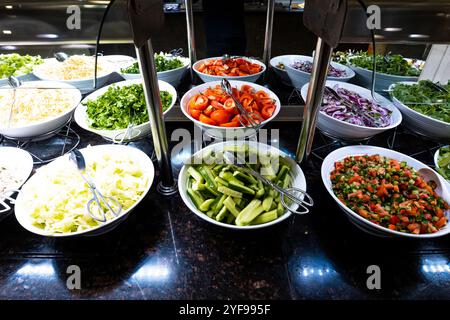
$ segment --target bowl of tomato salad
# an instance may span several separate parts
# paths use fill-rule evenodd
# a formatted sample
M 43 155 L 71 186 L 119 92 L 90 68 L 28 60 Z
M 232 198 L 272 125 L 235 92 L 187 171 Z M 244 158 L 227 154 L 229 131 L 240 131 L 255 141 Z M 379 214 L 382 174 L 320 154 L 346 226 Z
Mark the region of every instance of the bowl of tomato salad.
M 202 128 L 205 134 L 211 137 L 219 139 L 227 139 L 244 138 L 249 136 L 255 134 L 253 129 L 246 128 L 241 124 L 242 119 L 239 111 L 232 98 L 225 93 L 221 88 L 220 81 L 207 83 L 197 86 L 186 93 L 181 100 L 181 109 L 185 116 L 191 120 L 197 125 Z M 261 127 L 274 118 L 278 113 L 281 107 L 280 100 L 273 92 L 262 86 L 247 82 L 230 80 L 234 95 L 241 103 L 246 110 L 256 115 L 254 118 L 256 122 L 261 121 Z
M 193 68 L 196 73 L 204 82 L 208 82 L 220 80 L 224 78 L 251 82 L 255 82 L 264 72 L 266 68 L 265 64 L 255 59 L 244 57 L 240 57 L 227 59 L 223 59 L 223 57 L 214 57 L 197 61 L 193 66 Z
M 418 172 L 421 168 L 430 168 L 416 159 L 395 151 L 383 148 L 370 146 L 349 146 L 331 152 L 323 161 L 321 173 L 324 184 L 328 192 L 355 225 L 368 233 L 379 236 L 397 236 L 417 238 L 432 238 L 450 234 L 450 227 L 448 222 L 450 215 L 450 192 L 442 192 L 437 190 L 435 181 L 425 181 Z M 438 175 L 441 185 L 445 186 L 445 180 Z

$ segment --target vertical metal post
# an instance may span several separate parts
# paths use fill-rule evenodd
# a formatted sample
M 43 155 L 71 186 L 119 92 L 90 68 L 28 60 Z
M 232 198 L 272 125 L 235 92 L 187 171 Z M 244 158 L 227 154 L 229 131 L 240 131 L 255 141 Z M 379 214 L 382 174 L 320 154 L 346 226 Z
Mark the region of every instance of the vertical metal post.
M 151 125 L 151 129 L 155 152 L 159 165 L 161 180 L 157 187 L 158 192 L 164 195 L 170 195 L 177 192 L 177 186 L 173 177 L 170 154 L 163 115 L 159 89 L 154 58 L 154 53 L 151 41 L 149 38 L 141 48 L 136 48 L 137 56 L 139 60 L 140 70 L 143 77 L 143 84 L 149 117 Z
M 266 27 L 265 32 L 265 40 L 264 44 L 263 61 L 266 66 L 268 71 L 268 69 L 269 64 L 271 57 L 272 38 L 273 30 L 273 24 L 274 14 L 275 4 L 275 0 L 268 0 L 267 5 Z M 267 71 L 266 74 L 267 76 Z
M 194 78 L 194 73 L 192 68 L 193 64 L 197 61 L 196 52 L 195 36 L 194 29 L 194 20 L 193 13 L 192 0 L 185 0 L 186 19 L 187 25 L 187 31 L 188 45 L 189 57 L 191 65 L 191 70 L 190 68 L 191 75 L 191 79 L 193 82 Z
M 311 152 L 315 131 L 318 112 L 322 102 L 322 98 L 327 75 L 328 68 L 333 50 L 333 48 L 320 38 L 318 38 L 314 58 L 312 71 L 308 89 L 306 103 L 304 111 L 303 120 L 296 156 L 297 161 L 301 162 L 307 159 Z

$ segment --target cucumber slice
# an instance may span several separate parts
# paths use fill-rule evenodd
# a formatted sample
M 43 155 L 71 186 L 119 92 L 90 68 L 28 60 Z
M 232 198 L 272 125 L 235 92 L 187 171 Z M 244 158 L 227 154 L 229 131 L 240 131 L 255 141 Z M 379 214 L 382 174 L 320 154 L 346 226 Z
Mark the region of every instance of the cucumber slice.
M 229 188 L 231 188 L 234 190 L 247 194 L 251 195 L 255 195 L 255 191 L 254 190 L 250 188 L 245 186 L 238 183 L 233 180 L 229 182 Z
M 204 181 L 203 177 L 202 176 L 194 167 L 190 166 L 187 171 L 198 183 L 203 183 Z
M 195 206 L 199 209 L 201 205 L 202 205 L 205 200 L 201 194 L 197 191 L 195 191 L 190 188 L 188 188 L 187 191 L 188 194 Z
M 263 200 L 262 205 L 264 209 L 264 211 L 270 211 L 270 209 L 272 206 L 273 201 L 273 197 L 269 197 L 271 196 L 267 197 Z
M 236 207 L 236 204 L 230 196 L 228 196 L 224 202 L 224 205 L 233 216 L 238 217 L 238 216 L 240 212 Z
M 230 196 L 238 198 L 242 198 L 243 194 L 240 192 L 229 188 L 224 186 L 220 186 L 219 184 L 218 191 L 221 193 Z
M 216 199 L 208 199 L 206 200 L 200 205 L 199 210 L 203 212 L 207 212 L 209 209 L 211 205 L 215 200 Z
M 271 210 L 271 211 L 263 213 L 254 219 L 251 223 L 251 225 L 254 225 L 266 223 L 274 220 L 278 218 L 277 210 Z

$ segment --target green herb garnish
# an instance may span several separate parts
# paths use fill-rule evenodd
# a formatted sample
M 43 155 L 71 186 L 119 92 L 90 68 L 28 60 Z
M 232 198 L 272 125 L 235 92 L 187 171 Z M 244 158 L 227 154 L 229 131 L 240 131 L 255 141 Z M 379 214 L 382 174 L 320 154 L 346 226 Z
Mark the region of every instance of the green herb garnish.
M 18 76 L 30 73 L 33 69 L 35 65 L 42 64 L 44 60 L 40 56 L 20 55 L 16 53 L 11 54 L 0 54 L 0 78 L 6 78 L 12 76 Z
M 441 148 L 440 148 L 438 157 L 437 161 L 438 166 L 438 170 L 441 174 L 442 176 L 448 180 L 450 180 L 450 146 L 446 146 Z
M 174 57 L 169 57 L 166 55 L 162 53 L 158 54 L 155 54 L 155 57 L 156 71 L 159 72 L 167 71 L 179 68 L 183 66 L 184 65 L 182 61 L 178 58 Z M 140 72 L 138 62 L 135 62 L 130 66 L 126 68 L 121 68 L 121 72 L 125 74 L 139 74 Z

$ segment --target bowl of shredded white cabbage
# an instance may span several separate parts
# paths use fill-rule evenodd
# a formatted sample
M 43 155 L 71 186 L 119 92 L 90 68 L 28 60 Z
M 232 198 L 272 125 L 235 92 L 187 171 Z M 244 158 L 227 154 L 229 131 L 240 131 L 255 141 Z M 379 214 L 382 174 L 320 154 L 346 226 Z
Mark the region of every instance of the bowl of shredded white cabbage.
M 154 169 L 152 161 L 145 153 L 135 148 L 121 145 L 98 145 L 80 150 L 85 158 L 87 167 L 86 172 L 95 184 L 97 188 L 104 196 L 114 198 L 124 207 L 117 218 L 109 213 L 104 224 L 91 218 L 87 211 L 87 203 L 93 196 L 74 163 L 70 160 L 67 154 L 40 168 L 36 172 L 25 184 L 22 188 L 22 193 L 16 198 L 15 213 L 18 221 L 26 230 L 39 235 L 53 237 L 65 237 L 83 235 L 98 235 L 110 231 L 127 218 L 130 212 L 142 201 L 149 191 L 154 178 Z
M 65 84 L 52 81 L 32 81 L 30 82 L 25 82 L 17 89 L 6 87 L 0 88 L 0 134 L 13 138 L 33 138 L 53 131 L 61 127 L 68 122 L 81 99 L 81 94 L 79 90 L 70 84 Z
M 42 80 L 53 81 L 57 81 L 73 85 L 77 88 L 84 94 L 94 90 L 95 62 L 95 58 L 91 56 L 79 55 L 74 55 L 62 62 L 60 62 L 53 58 L 44 59 L 44 63 L 36 66 L 33 70 L 33 74 L 38 78 Z M 108 77 L 116 68 L 104 57 L 99 57 L 97 61 L 97 87 L 101 87 L 105 84 Z

